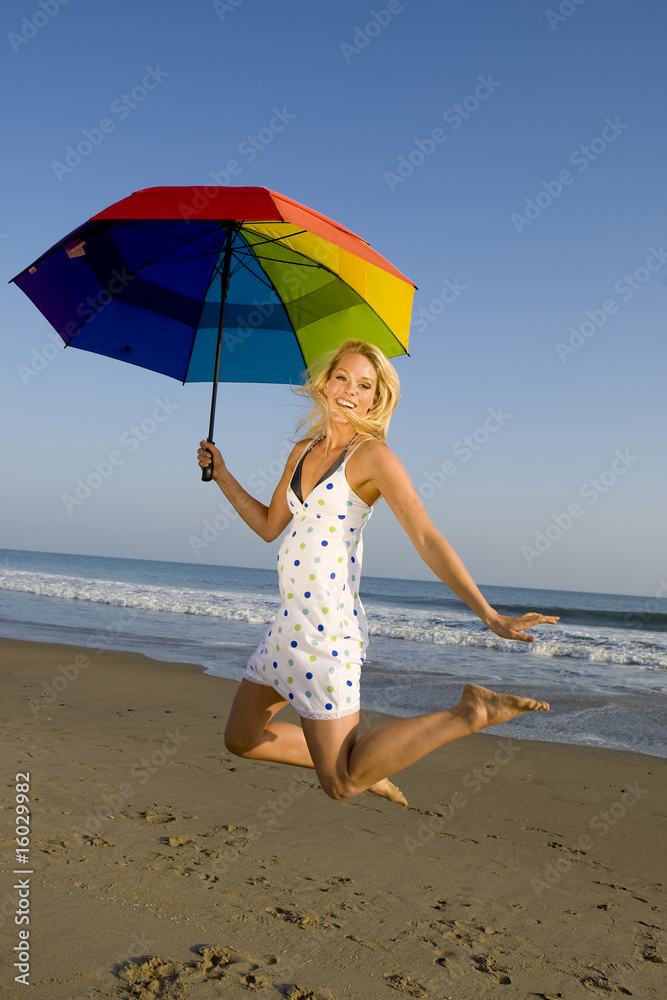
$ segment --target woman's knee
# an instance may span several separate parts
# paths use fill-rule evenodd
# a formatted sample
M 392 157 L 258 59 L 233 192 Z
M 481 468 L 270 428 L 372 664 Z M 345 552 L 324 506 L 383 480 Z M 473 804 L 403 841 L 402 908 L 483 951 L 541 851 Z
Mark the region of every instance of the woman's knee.
M 227 727 L 224 734 L 224 743 L 226 750 L 236 756 L 243 757 L 247 755 L 253 748 L 253 744 L 248 740 L 247 735 L 234 730 L 233 728 Z
M 343 800 L 360 794 L 364 789 L 359 788 L 347 779 L 329 775 L 323 776 L 318 776 L 321 786 L 326 795 L 335 800 Z

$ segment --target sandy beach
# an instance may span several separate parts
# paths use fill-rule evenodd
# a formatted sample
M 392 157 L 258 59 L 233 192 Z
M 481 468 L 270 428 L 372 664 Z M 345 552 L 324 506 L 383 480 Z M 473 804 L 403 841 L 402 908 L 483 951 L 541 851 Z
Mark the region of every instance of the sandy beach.
M 570 1000 L 617 995 L 646 999 L 663 997 L 667 941 L 661 900 L 667 761 L 645 755 L 505 738 L 502 726 L 448 745 L 395 777 L 410 802 L 407 809 L 368 794 L 339 803 L 324 796 L 313 771 L 233 758 L 221 737 L 236 684 L 189 665 L 159 662 L 134 654 L 1 639 L 5 832 L 1 918 L 3 993 L 46 1000 L 97 998 L 247 998 L 249 994 L 307 1000 L 426 997 L 468 1000 L 500 996 Z M 30 834 L 17 846 L 12 826 L 28 795 Z M 383 717 L 363 712 L 362 731 Z

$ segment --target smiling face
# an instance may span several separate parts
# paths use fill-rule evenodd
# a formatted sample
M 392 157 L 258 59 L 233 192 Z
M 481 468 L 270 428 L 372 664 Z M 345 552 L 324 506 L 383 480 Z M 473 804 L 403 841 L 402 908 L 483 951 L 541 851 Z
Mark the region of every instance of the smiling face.
M 361 354 L 347 354 L 342 357 L 333 371 L 323 390 L 328 400 L 330 418 L 339 423 L 346 420 L 346 413 L 352 412 L 361 417 L 365 416 L 376 402 L 377 378 L 373 364 Z

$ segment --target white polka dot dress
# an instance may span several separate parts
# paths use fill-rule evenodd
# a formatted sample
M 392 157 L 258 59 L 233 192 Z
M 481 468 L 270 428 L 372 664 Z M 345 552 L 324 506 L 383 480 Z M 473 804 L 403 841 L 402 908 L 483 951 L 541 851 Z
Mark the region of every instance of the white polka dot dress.
M 281 543 L 278 564 L 282 602 L 278 615 L 250 660 L 245 673 L 246 680 L 271 686 L 306 719 L 336 719 L 359 710 L 359 679 L 368 639 L 366 618 L 359 594 L 363 544 L 362 531 L 374 509 L 362 501 L 349 486 L 345 472 L 348 457 L 346 452 L 343 463 L 315 487 L 302 503 L 290 484 L 286 496 L 293 518 Z

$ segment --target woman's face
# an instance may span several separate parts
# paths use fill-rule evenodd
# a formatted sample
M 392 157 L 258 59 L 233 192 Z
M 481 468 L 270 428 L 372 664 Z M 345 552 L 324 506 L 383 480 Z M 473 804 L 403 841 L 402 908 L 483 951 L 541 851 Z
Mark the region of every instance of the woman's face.
M 365 416 L 372 407 L 376 399 L 377 378 L 373 364 L 361 354 L 347 354 L 342 357 L 325 386 L 324 392 L 328 400 L 330 417 L 338 423 L 346 422 L 346 413 L 353 412 L 359 416 Z

